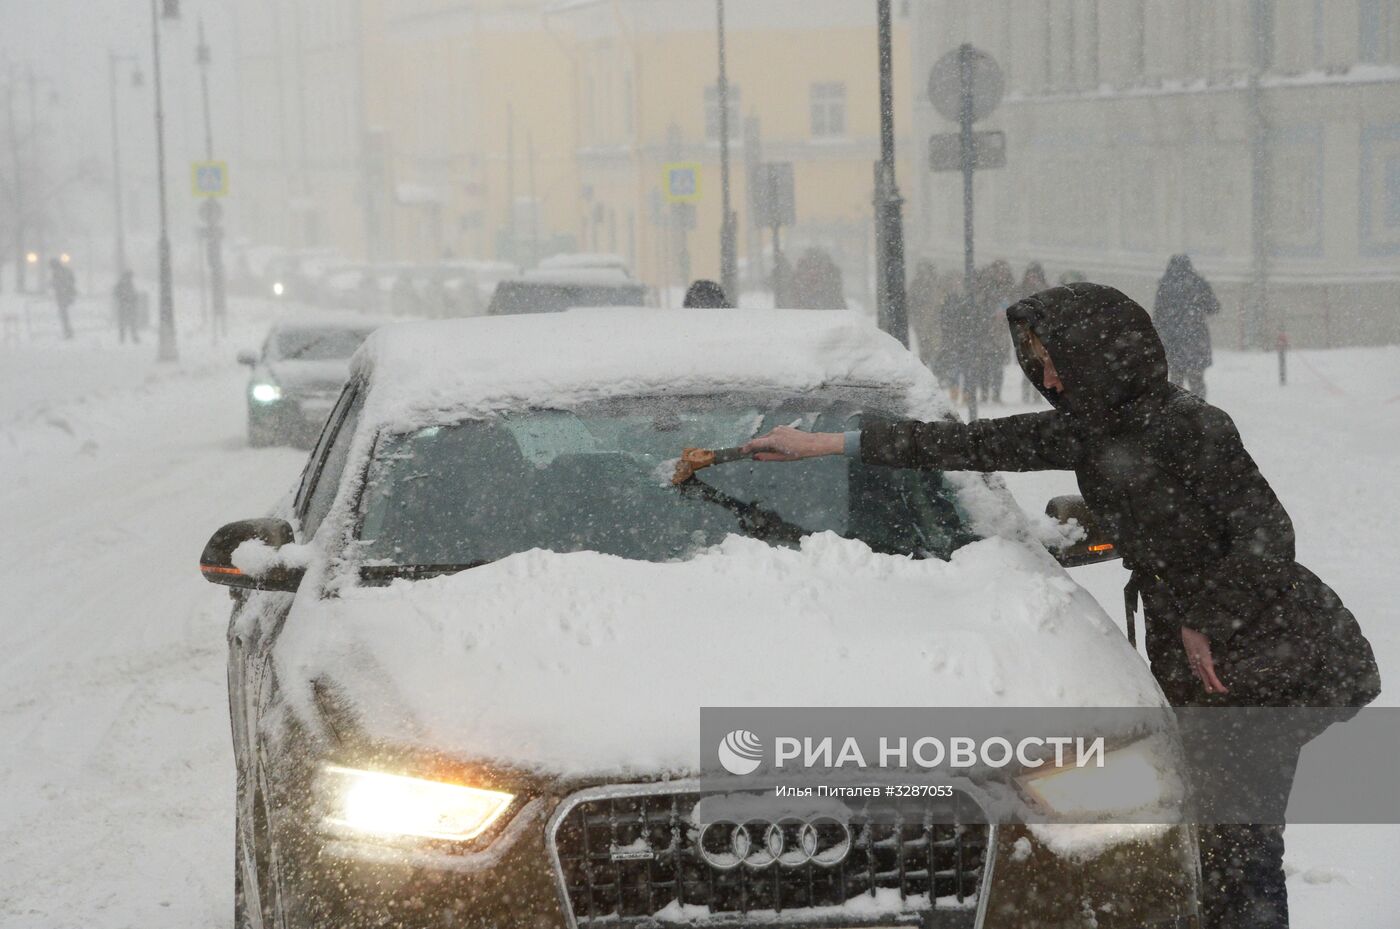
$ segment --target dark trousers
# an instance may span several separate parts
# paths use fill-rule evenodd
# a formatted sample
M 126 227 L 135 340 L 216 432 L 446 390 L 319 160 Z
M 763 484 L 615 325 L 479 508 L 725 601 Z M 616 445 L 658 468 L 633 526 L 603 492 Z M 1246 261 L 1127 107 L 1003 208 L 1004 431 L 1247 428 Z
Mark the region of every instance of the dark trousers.
M 1172 704 L 1184 710 L 1178 716 L 1192 790 L 1198 813 L 1201 872 L 1201 929 L 1287 929 L 1289 924 L 1286 882 L 1283 868 L 1285 812 L 1302 746 L 1316 733 L 1295 731 L 1287 726 L 1251 725 L 1247 732 L 1232 733 L 1208 722 L 1208 716 L 1193 716 L 1192 707 L 1223 707 L 1233 705 L 1230 697 L 1208 697 L 1188 668 L 1176 623 L 1149 620 L 1147 644 L 1154 675 Z

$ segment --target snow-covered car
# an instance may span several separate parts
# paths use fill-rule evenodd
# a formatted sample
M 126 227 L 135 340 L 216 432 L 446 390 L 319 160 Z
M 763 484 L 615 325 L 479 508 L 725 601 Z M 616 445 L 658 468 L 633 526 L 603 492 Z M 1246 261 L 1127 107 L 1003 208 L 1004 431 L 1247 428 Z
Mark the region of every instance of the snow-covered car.
M 252 369 L 246 389 L 248 445 L 258 447 L 280 444 L 309 445 L 319 433 L 324 420 L 340 395 L 349 374 L 349 360 L 376 326 L 362 316 L 279 323 L 271 328 L 260 350 L 239 352 L 238 361 Z
M 648 287 L 628 277 L 624 271 L 613 268 L 575 268 L 562 270 L 535 269 L 518 278 L 501 280 L 497 285 L 487 308 L 487 316 L 556 313 L 572 308 L 593 307 L 644 306 L 648 300 Z
M 205 578 L 234 588 L 228 673 L 237 771 L 238 927 L 465 926 L 631 929 L 668 926 L 1194 927 L 1197 847 L 1184 825 L 990 825 L 988 821 L 880 823 L 851 808 L 844 852 L 783 862 L 720 861 L 703 848 L 700 708 L 721 706 L 1164 707 L 1162 695 L 1119 629 L 1055 561 L 998 480 L 980 475 L 889 469 L 837 457 L 784 465 L 744 461 L 712 468 L 678 487 L 669 480 L 681 446 L 731 447 L 779 423 L 842 431 L 882 417 L 950 415 L 931 374 L 899 344 L 851 312 L 715 310 L 701 316 L 600 308 L 559 314 L 402 324 L 368 339 L 297 486 L 270 516 L 221 527 L 200 556 Z M 1146 762 L 1133 769 L 1136 785 L 1152 794 L 1172 775 Z M 1112 806 L 1089 783 L 1076 791 L 1089 806 Z

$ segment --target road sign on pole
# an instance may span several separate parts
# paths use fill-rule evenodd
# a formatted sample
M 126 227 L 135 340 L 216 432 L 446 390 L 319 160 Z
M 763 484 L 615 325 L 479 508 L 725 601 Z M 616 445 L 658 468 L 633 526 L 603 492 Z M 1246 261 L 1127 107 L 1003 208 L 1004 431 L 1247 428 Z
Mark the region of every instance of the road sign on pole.
M 221 197 L 227 195 L 229 188 L 228 165 L 222 161 L 204 161 L 192 163 L 192 182 L 193 192 L 196 197 Z
M 664 168 L 664 187 L 667 200 L 673 203 L 697 203 L 701 197 L 700 175 L 701 165 L 693 162 L 680 163 L 667 163 Z
M 1006 163 L 1006 144 L 1005 133 L 1001 131 L 972 132 L 972 169 L 977 170 L 1003 168 Z M 931 171 L 962 171 L 962 139 L 960 133 L 933 134 L 929 141 L 929 156 Z
M 962 117 L 963 93 L 967 93 L 970 98 L 970 116 L 972 121 L 978 121 L 990 115 L 1000 103 L 1004 92 L 1004 76 L 999 66 L 991 56 L 967 44 L 944 54 L 930 70 L 927 92 L 931 103 L 940 114 L 951 121 L 959 121 Z M 968 81 L 964 86 L 964 75 Z

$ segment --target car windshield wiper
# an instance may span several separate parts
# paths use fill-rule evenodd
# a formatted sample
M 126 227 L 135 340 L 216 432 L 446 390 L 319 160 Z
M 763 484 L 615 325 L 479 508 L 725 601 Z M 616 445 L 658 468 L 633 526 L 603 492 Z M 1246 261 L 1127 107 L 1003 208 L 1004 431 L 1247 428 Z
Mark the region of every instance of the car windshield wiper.
M 457 573 L 491 563 L 488 558 L 464 563 L 422 565 L 418 564 L 404 565 L 366 565 L 359 567 L 360 575 L 363 580 L 371 582 L 384 582 L 400 578 L 415 580 Z
M 745 502 L 729 495 L 694 476 L 675 487 L 680 493 L 712 503 L 730 511 L 737 517 L 744 534 L 763 541 L 797 544 L 805 536 L 811 534 L 810 530 L 786 520 L 777 513 L 759 506 L 757 503 Z

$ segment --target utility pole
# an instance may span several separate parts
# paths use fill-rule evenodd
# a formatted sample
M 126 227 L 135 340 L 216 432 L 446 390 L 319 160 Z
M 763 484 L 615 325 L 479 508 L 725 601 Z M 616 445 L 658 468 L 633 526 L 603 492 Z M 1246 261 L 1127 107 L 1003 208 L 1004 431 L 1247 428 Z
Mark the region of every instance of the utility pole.
M 159 265 L 159 320 L 157 361 L 168 362 L 178 361 L 174 315 L 171 247 L 169 238 L 164 137 L 164 120 L 160 41 L 160 11 L 156 0 L 151 0 L 153 67 L 155 99 L 155 119 L 157 154 L 157 179 L 160 229 L 158 245 Z M 166 16 L 173 18 L 178 15 L 178 0 L 164 0 Z
M 27 85 L 30 131 L 31 167 L 28 183 L 32 184 L 42 194 L 43 187 L 41 175 L 40 138 L 37 102 L 37 82 L 32 63 L 27 66 Z M 42 199 L 37 199 L 32 203 L 35 249 L 39 257 L 39 267 L 37 271 L 40 277 L 39 291 L 43 292 L 44 259 L 47 253 L 45 218 L 45 207 Z M 17 178 L 17 183 L 24 183 Z
M 727 74 L 725 12 L 724 0 L 716 0 L 718 43 L 718 69 L 717 88 L 722 204 L 720 244 L 720 261 L 721 285 L 729 304 L 738 306 L 737 240 L 737 219 L 731 208 L 731 181 L 730 176 L 728 83 Z
M 215 341 L 227 331 L 227 306 L 225 288 L 225 272 L 222 253 L 221 207 L 216 199 L 208 196 L 201 205 L 200 214 L 204 221 L 204 233 L 211 284 L 212 304 L 211 332 Z M 198 43 L 196 57 L 200 70 L 205 139 L 205 155 L 207 161 L 213 161 L 214 154 L 208 73 L 211 62 L 211 54 L 205 38 L 204 24 L 201 16 L 198 28 Z
M 896 184 L 892 67 L 891 0 L 877 0 L 881 160 L 875 165 L 875 199 L 877 258 L 877 300 L 879 326 L 907 346 L 908 332 L 902 211 L 902 201 Z
M 15 74 L 12 64 L 6 88 L 6 99 L 7 119 L 10 138 L 14 177 L 14 214 L 15 284 L 16 294 L 25 292 L 28 258 L 25 192 L 28 185 L 24 180 L 20 138 L 15 116 L 14 101 Z

